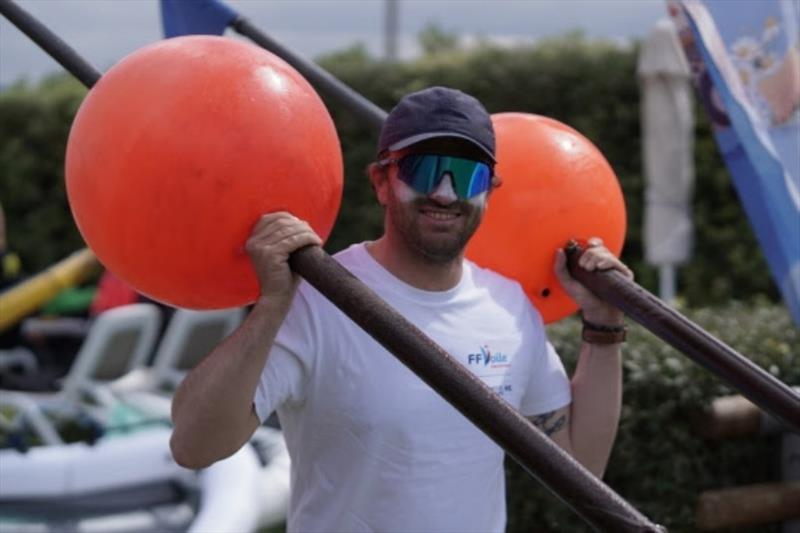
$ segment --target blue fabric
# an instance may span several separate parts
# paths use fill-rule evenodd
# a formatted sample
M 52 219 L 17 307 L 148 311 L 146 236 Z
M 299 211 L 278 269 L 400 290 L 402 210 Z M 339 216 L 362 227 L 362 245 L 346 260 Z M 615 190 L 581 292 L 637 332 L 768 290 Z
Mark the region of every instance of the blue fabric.
M 734 10 L 718 2 L 706 1 L 700 6 L 693 2 L 683 4 L 695 43 L 687 43 L 687 52 L 699 90 L 706 91 L 702 99 L 712 118 L 716 140 L 734 182 L 735 187 L 768 262 L 773 276 L 795 322 L 800 325 L 800 107 L 796 105 L 790 113 L 777 113 L 775 103 L 763 90 L 765 82 L 774 84 L 784 61 L 788 62 L 792 47 L 797 46 L 796 7 L 788 0 L 764 0 L 759 2 L 739 2 Z M 743 28 L 763 30 L 760 34 L 743 34 Z
M 160 0 L 163 29 L 166 38 L 194 34 L 212 34 L 221 35 L 229 24 L 234 21 L 238 14 L 228 6 L 216 0 Z

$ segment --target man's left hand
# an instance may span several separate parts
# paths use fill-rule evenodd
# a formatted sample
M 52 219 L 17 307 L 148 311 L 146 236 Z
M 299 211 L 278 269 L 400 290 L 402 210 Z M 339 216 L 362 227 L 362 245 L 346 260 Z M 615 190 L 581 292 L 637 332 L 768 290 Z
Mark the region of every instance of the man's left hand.
M 612 326 L 621 324 L 624 314 L 619 309 L 597 297 L 568 273 L 566 253 L 563 249 L 559 249 L 556 254 L 554 270 L 562 286 L 570 297 L 579 305 L 586 320 L 593 323 Z M 590 238 L 588 242 L 588 246 L 577 263 L 587 271 L 604 270 L 614 269 L 620 272 L 628 279 L 633 279 L 633 272 L 607 249 L 599 238 Z

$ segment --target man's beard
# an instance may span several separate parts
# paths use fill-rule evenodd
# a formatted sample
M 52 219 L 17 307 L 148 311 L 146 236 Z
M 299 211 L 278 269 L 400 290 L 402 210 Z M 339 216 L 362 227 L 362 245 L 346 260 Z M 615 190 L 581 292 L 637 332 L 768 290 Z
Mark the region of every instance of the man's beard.
M 392 197 L 387 207 L 391 223 L 399 236 L 409 250 L 416 252 L 424 261 L 434 265 L 441 265 L 450 263 L 460 258 L 469 240 L 477 229 L 482 219 L 483 207 L 469 201 L 460 200 L 445 207 L 425 197 L 421 197 L 405 202 L 397 198 L 394 194 L 390 193 Z M 435 207 L 459 214 L 460 227 L 458 231 L 438 232 L 424 231 L 420 224 L 424 215 L 419 210 L 428 206 Z

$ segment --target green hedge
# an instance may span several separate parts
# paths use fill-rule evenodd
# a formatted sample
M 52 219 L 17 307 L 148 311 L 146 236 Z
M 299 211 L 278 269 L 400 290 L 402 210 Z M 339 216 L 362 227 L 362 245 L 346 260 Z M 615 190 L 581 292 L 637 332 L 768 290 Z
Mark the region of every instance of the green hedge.
M 8 247 L 19 254 L 26 273 L 33 274 L 85 246 L 70 215 L 64 183 L 64 158 L 67 138 L 72 119 L 87 90 L 73 78 L 63 75 L 49 78 L 35 87 L 20 83 L 0 94 L 0 200 L 6 216 Z
M 708 406 L 714 397 L 735 393 L 709 372 L 667 345 L 642 327 L 633 324 L 624 352 L 624 407 L 618 436 L 604 481 L 654 522 L 667 525 L 672 533 L 693 531 L 694 512 L 698 496 L 703 491 L 779 479 L 773 459 L 779 451 L 779 436 L 755 436 L 725 440 L 707 440 L 697 436 L 691 427 L 691 416 Z M 723 308 L 709 308 L 685 312 L 691 319 L 786 383 L 800 386 L 800 333 L 784 309 L 761 302 L 753 306 L 736 304 Z M 588 529 L 576 515 L 510 460 L 507 464 L 508 476 L 509 533 L 537 531 L 583 531 Z M 548 327 L 548 333 L 571 371 L 577 354 L 580 324 L 575 318 Z M 762 527 L 756 531 L 770 531 Z

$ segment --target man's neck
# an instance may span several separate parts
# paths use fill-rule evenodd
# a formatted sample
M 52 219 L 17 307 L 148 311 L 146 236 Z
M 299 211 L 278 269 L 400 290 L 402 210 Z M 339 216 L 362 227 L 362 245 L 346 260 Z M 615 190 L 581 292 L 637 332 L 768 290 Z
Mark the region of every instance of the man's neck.
M 409 285 L 422 290 L 431 291 L 444 291 L 455 287 L 461 279 L 463 268 L 463 255 L 450 262 L 444 263 L 433 262 L 408 249 L 403 243 L 395 242 L 385 233 L 382 237 L 366 246 L 368 253 L 380 264 L 396 277 Z

